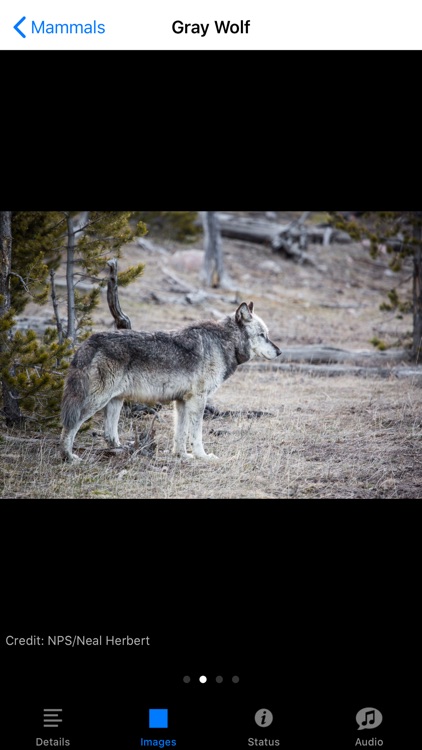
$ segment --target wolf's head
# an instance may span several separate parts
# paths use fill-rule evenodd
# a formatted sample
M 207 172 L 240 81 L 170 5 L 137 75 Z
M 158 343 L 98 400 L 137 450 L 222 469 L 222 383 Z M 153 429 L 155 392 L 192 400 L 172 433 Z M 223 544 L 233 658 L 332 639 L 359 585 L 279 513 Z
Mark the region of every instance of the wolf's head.
M 273 359 L 282 353 L 280 349 L 268 338 L 268 329 L 264 321 L 253 312 L 254 306 L 253 302 L 248 303 L 243 302 L 237 309 L 234 315 L 236 322 L 247 335 L 250 347 L 251 357 L 256 356 L 261 356 L 267 359 Z

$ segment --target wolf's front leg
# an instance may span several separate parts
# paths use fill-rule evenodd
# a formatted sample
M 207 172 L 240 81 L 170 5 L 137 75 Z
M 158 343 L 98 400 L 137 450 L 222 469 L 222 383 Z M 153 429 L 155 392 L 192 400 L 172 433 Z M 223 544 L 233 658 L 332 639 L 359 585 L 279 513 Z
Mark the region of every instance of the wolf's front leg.
M 189 436 L 193 454 L 195 458 L 214 459 L 218 458 L 213 453 L 208 454 L 204 451 L 202 434 L 203 416 L 206 403 L 206 397 L 195 396 L 188 401 L 186 406 L 189 416 Z

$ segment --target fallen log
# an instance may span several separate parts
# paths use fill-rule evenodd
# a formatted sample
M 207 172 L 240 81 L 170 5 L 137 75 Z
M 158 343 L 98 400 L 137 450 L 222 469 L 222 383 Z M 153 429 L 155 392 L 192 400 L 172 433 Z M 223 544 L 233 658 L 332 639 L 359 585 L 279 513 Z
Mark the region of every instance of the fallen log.
M 217 213 L 221 234 L 224 236 L 256 243 L 271 243 L 271 240 L 278 234 L 281 225 L 271 222 L 257 219 L 233 217 L 232 215 L 224 213 Z
M 278 358 L 277 362 L 306 362 L 312 364 L 320 364 L 341 363 L 345 362 L 358 364 L 362 362 L 365 366 L 370 363 L 374 366 L 381 366 L 401 362 L 405 363 L 410 361 L 410 355 L 408 350 L 402 349 L 393 349 L 381 352 L 379 351 L 357 350 L 353 351 L 329 346 L 319 345 L 306 345 L 302 346 L 283 347 L 282 351 L 282 355 Z
M 293 374 L 308 374 L 313 376 L 332 377 L 345 376 L 350 375 L 363 377 L 394 378 L 400 379 L 407 378 L 412 378 L 416 386 L 422 387 L 422 368 L 398 367 L 374 367 L 354 366 L 338 364 L 327 365 L 274 363 L 246 363 L 241 366 L 247 369 L 265 371 L 271 370 L 272 371 L 287 372 Z
M 276 250 L 282 248 L 289 254 L 288 241 L 298 244 L 301 248 L 310 243 L 319 244 L 328 244 L 329 242 L 350 243 L 351 239 L 347 233 L 325 226 L 309 225 L 300 220 L 284 224 L 258 219 L 237 217 L 227 213 L 218 213 L 221 235 L 250 242 L 269 244 Z

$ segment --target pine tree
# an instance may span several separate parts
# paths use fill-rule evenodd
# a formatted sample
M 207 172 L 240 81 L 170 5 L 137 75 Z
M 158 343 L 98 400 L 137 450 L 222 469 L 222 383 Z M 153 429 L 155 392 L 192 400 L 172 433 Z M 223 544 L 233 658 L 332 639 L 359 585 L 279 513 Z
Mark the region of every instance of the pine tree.
M 61 345 L 57 341 L 57 331 L 52 328 L 47 328 L 42 338 L 38 339 L 36 333 L 31 329 L 25 332 L 17 330 L 8 341 L 7 356 L 2 359 L 2 380 L 13 392 L 18 400 L 19 408 L 19 420 L 12 420 L 6 416 L 6 423 L 12 426 L 22 426 L 28 424 L 40 428 L 58 426 L 60 408 L 64 379 L 72 349 L 67 339 Z
M 108 260 L 112 257 L 120 258 L 121 247 L 136 236 L 142 236 L 146 231 L 146 225 L 141 221 L 132 227 L 135 212 L 64 212 L 66 223 L 66 232 L 63 239 L 67 256 L 66 267 L 67 289 L 67 318 L 66 335 L 73 343 L 82 338 L 91 324 L 90 314 L 99 302 L 100 284 L 104 284 L 97 278 L 97 274 L 104 269 Z M 141 263 L 125 272 L 125 276 L 119 275 L 119 283 L 123 285 L 135 279 L 143 273 L 144 265 Z M 83 279 L 90 279 L 100 283 L 87 293 L 78 292 L 77 284 Z
M 388 294 L 389 302 L 381 303 L 380 310 L 396 311 L 400 313 L 413 311 L 412 347 L 411 351 L 413 359 L 420 361 L 422 353 L 422 212 L 402 211 L 391 211 L 369 212 L 331 212 L 332 222 L 335 226 L 348 232 L 353 239 L 359 240 L 365 238 L 370 240 L 370 253 L 373 258 L 378 256 L 380 245 L 384 245 L 390 257 L 389 265 L 391 269 L 396 272 L 400 270 L 404 259 L 409 256 L 413 257 L 412 292 L 412 302 L 401 299 L 395 288 L 391 289 Z
M 142 221 L 133 226 L 133 212 L 2 212 L 0 227 L 2 254 L 0 278 L 0 367 L 2 382 L 3 410 L 7 425 L 19 426 L 24 422 L 37 423 L 38 427 L 57 425 L 65 373 L 76 344 L 90 333 L 90 315 L 99 300 L 101 286 L 107 282 L 95 277 L 101 270 L 105 270 L 107 260 L 112 256 L 119 257 L 122 245 L 137 235 L 144 234 L 146 229 Z M 33 331 L 14 331 L 16 313 L 21 313 L 29 299 L 43 305 L 51 296 L 57 328 L 48 328 L 40 339 Z M 66 257 L 67 301 L 67 320 L 61 318 L 53 276 L 62 259 Z M 119 275 L 119 284 L 125 285 L 143 273 L 144 264 L 138 264 Z M 78 282 L 86 277 L 97 283 L 86 293 L 77 291 Z
M 202 231 L 202 227 L 199 218 L 198 212 L 186 211 L 151 211 L 149 212 L 136 212 L 135 217 L 143 221 L 147 226 L 152 235 L 157 234 L 167 239 L 173 239 L 179 241 L 194 241 Z
M 6 379 L 7 375 L 12 374 L 8 357 L 8 333 L 14 322 L 13 311 L 11 304 L 10 284 L 12 263 L 12 244 L 11 211 L 1 211 L 0 216 L 0 339 L 0 364 L 3 408 L 6 424 L 20 424 L 21 418 L 17 393 Z
M 20 314 L 29 300 L 42 304 L 47 301 L 49 293 L 49 271 L 57 269 L 61 259 L 61 242 L 65 225 L 64 218 L 59 212 L 12 212 L 12 222 L 13 266 L 10 278 L 10 288 L 13 308 L 16 314 Z

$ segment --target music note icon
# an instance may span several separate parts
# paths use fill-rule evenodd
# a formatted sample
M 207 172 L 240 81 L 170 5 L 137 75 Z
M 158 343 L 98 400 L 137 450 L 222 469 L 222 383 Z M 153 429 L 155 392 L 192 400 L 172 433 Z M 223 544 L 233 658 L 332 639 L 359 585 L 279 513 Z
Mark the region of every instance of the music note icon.
M 382 723 L 383 719 L 381 712 L 377 709 L 370 707 L 365 708 L 360 710 L 356 715 L 356 721 L 359 726 L 359 730 L 368 729 L 372 729 L 379 726 Z
M 365 711 L 365 718 L 361 723 L 362 726 L 366 726 L 368 723 L 372 725 L 375 723 L 375 710 Z M 369 716 L 372 715 L 372 719 L 368 719 L 368 715 Z

